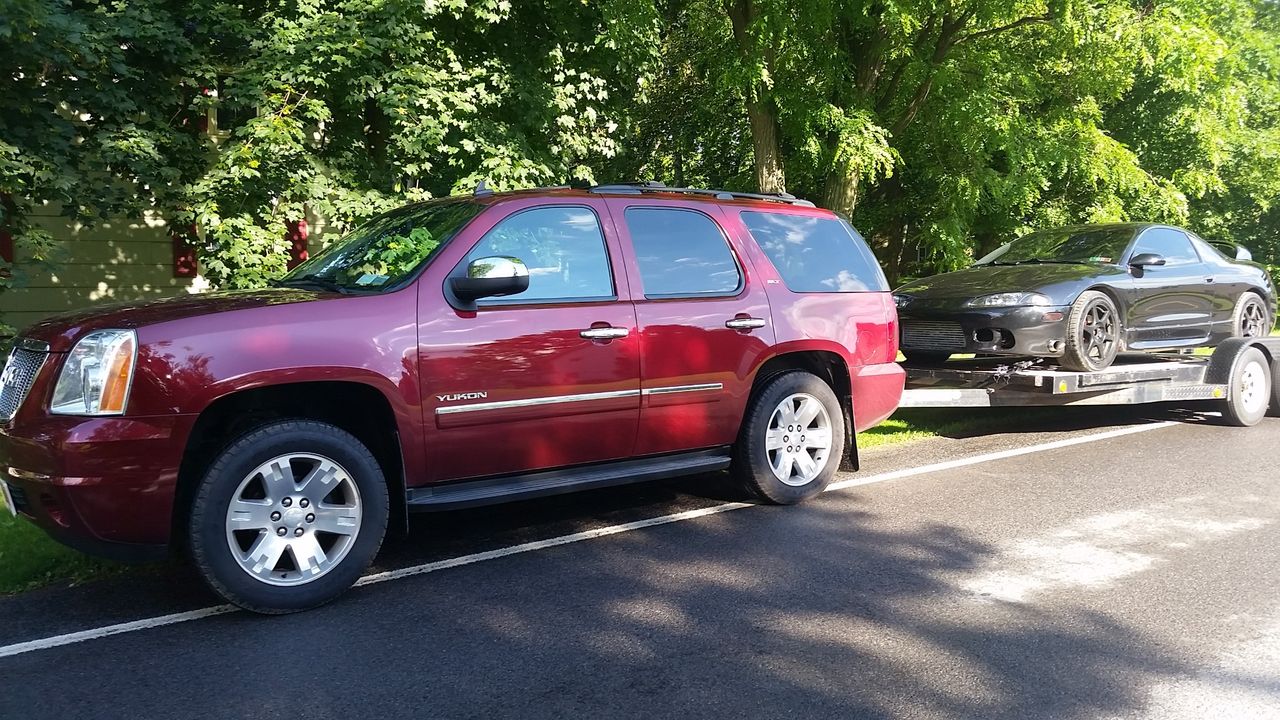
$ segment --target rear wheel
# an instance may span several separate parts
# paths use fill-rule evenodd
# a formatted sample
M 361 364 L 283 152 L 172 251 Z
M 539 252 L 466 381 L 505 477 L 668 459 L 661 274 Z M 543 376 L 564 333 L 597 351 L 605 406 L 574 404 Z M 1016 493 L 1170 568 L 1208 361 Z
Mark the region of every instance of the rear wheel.
M 241 437 L 220 454 L 204 477 L 193 501 L 189 531 L 191 554 L 197 568 L 211 587 L 226 600 L 251 611 L 275 614 L 309 609 L 329 601 L 353 584 L 370 564 L 384 538 L 389 514 L 386 482 L 377 461 L 363 444 L 349 433 L 331 425 L 310 421 L 283 421 L 264 426 Z
M 749 410 L 734 451 L 732 473 L 755 495 L 768 502 L 776 504 L 794 504 L 815 496 L 829 484 L 841 461 L 844 448 L 844 419 L 837 397 L 828 384 L 808 372 L 792 371 L 771 378 L 759 393 Z
M 1105 369 L 1111 365 L 1119 351 L 1120 325 L 1117 309 L 1110 297 L 1099 291 L 1086 291 L 1080 295 L 1072 305 L 1068 315 L 1066 347 L 1061 363 L 1066 368 L 1079 371 L 1095 371 Z
M 1223 404 L 1223 416 L 1227 423 L 1242 427 L 1255 425 L 1265 417 L 1272 399 L 1272 371 L 1264 353 L 1256 347 L 1250 347 L 1239 355 L 1232 370 L 1228 394 Z
M 1271 313 L 1260 296 L 1252 292 L 1245 292 L 1237 301 L 1233 314 L 1233 337 L 1264 337 L 1270 334 L 1272 323 Z

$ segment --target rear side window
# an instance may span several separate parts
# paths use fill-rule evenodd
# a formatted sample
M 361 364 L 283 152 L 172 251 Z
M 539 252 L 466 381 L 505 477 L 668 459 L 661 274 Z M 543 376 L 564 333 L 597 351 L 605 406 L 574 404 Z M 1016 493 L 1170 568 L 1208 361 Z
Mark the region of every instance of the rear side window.
M 1186 234 L 1180 231 L 1168 228 L 1151 228 L 1142 233 L 1137 242 L 1131 257 L 1144 253 L 1155 253 L 1162 256 L 1166 262 L 1166 266 L 1185 265 L 1199 262 L 1199 257 L 1190 242 Z
M 685 297 L 735 295 L 741 286 L 741 273 L 722 231 L 712 219 L 698 211 L 663 208 L 628 208 L 625 213 L 625 220 L 634 250 L 646 297 Z
M 844 221 L 833 217 L 818 217 L 772 212 L 744 211 L 740 215 L 753 238 L 773 263 L 789 289 L 794 292 L 849 292 L 888 291 L 887 282 L 876 260 L 860 235 Z

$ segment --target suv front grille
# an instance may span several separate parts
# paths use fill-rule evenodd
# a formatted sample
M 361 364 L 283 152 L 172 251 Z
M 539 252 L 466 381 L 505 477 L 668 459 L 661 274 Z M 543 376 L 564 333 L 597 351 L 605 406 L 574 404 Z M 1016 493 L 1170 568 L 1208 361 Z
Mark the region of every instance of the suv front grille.
M 48 354 L 16 346 L 10 355 L 3 371 L 0 375 L 0 422 L 9 422 L 14 417 L 29 393 Z
M 902 336 L 901 343 L 902 347 L 924 350 L 959 350 L 965 347 L 965 334 L 960 323 L 940 321 L 903 321 L 902 326 Z
M 26 492 L 23 488 L 16 485 L 6 483 L 10 496 L 14 503 L 14 508 L 17 512 L 29 515 L 31 514 L 30 505 Z M 1 483 L 6 481 L 0 480 Z

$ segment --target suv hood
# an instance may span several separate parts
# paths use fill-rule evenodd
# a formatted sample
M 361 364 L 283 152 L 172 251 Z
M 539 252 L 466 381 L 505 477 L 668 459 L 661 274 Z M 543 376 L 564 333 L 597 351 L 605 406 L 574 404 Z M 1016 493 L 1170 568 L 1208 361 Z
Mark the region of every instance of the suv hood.
M 47 342 L 53 352 L 68 352 L 76 341 L 86 333 L 100 329 L 135 329 L 140 327 L 201 316 L 274 305 L 291 304 L 343 297 L 336 293 L 296 288 L 271 288 L 258 290 L 239 290 L 180 296 L 156 300 L 112 303 L 93 308 L 56 315 L 36 323 L 20 332 L 19 336 Z

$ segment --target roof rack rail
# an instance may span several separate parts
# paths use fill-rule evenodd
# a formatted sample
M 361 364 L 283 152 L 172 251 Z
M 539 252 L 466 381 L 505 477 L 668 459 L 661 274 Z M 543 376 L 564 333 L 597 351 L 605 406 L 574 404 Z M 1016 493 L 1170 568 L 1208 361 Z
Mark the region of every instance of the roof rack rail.
M 743 199 L 758 200 L 785 203 L 806 207 L 816 207 L 811 201 L 800 199 L 788 193 L 749 193 L 712 189 L 669 187 L 657 181 L 634 183 L 620 183 L 597 185 L 590 188 L 592 193 L 626 194 L 642 194 L 648 192 L 659 192 L 709 196 L 720 200 Z

